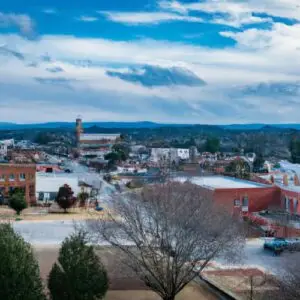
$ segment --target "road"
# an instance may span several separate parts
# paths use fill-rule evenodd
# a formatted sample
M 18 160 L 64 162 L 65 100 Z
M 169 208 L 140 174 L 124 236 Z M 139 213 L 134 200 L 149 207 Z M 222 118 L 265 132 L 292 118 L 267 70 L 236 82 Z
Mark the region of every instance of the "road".
M 30 243 L 40 245 L 58 245 L 69 235 L 74 232 L 75 225 L 84 225 L 84 223 L 69 221 L 22 221 L 13 223 L 14 229 L 18 232 Z M 225 261 L 217 260 L 217 262 L 227 267 L 235 267 L 239 266 L 244 267 L 257 267 L 262 268 L 270 272 L 277 272 L 280 266 L 283 257 L 290 254 L 286 253 L 279 257 L 275 256 L 270 252 L 263 250 L 263 239 L 251 239 L 246 242 L 242 261 L 237 264 L 229 264 Z

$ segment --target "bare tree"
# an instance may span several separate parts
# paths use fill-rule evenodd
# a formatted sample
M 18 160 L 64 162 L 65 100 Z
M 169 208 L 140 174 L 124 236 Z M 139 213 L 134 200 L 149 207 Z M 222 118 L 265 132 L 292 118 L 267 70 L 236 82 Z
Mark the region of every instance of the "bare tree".
M 269 283 L 268 280 L 265 283 L 270 285 L 268 289 L 262 290 L 265 292 L 259 293 L 259 297 L 256 294 L 254 299 L 263 300 L 296 300 L 300 299 L 300 271 L 299 273 L 300 265 L 300 253 L 289 253 L 287 252 L 281 259 L 278 263 L 278 272 L 269 276 Z
M 299 272 L 300 266 L 300 253 L 289 254 L 283 258 L 281 265 L 282 270 L 279 276 L 279 299 L 290 300 L 296 300 L 300 299 L 300 270 Z
M 111 223 L 100 220 L 88 222 L 88 227 L 93 237 L 103 239 L 122 251 L 125 255 L 124 263 L 133 270 L 142 281 L 151 289 L 158 294 L 165 300 L 171 300 L 208 265 L 210 261 L 218 257 L 235 258 L 243 247 L 244 240 L 231 216 L 222 208 L 218 208 L 208 198 L 203 198 L 199 187 L 190 183 L 167 182 L 163 184 L 148 186 L 139 193 L 130 193 L 122 198 L 117 198 L 113 200 L 114 213 L 111 217 Z

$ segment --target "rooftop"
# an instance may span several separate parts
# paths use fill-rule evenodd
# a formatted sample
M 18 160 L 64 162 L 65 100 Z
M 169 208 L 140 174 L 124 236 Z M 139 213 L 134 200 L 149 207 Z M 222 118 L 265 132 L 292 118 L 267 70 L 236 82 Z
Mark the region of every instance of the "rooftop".
M 58 192 L 59 189 L 62 185 L 67 184 L 71 187 L 74 192 L 74 195 L 76 195 L 80 192 L 80 188 L 78 182 L 78 177 L 72 176 L 67 176 L 66 174 L 59 176 L 51 174 L 50 176 L 49 174 L 45 175 L 37 174 L 36 181 L 36 191 L 39 192 Z
M 100 133 L 102 134 L 81 134 L 80 136 L 80 140 L 83 141 L 88 141 L 98 140 L 109 139 L 114 140 L 120 137 L 120 135 L 119 133 L 113 134 L 104 134 Z
M 32 163 L 14 163 L 2 161 L 0 163 L 0 167 L 10 167 L 17 168 L 15 167 L 25 168 L 23 167 L 33 168 L 35 169 L 36 168 L 36 164 Z
M 267 185 L 250 181 L 238 179 L 237 178 L 221 176 L 208 176 L 202 177 L 198 176 L 200 177 L 193 177 L 189 178 L 189 181 L 197 185 L 211 189 L 232 189 L 237 188 L 241 189 L 246 188 L 260 188 L 269 187 L 272 185 Z M 187 180 L 187 178 L 181 177 L 176 177 L 175 180 L 183 182 Z

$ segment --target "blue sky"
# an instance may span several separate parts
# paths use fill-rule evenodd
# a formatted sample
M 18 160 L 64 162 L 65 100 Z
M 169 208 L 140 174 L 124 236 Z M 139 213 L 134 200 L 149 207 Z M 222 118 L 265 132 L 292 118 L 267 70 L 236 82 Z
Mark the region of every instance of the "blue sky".
M 72 121 L 79 113 L 87 121 L 131 121 L 148 120 L 160 122 L 221 124 L 262 122 L 269 123 L 284 123 L 299 122 L 298 112 L 300 107 L 300 6 L 297 0 L 187 0 L 183 1 L 161 0 L 116 0 L 106 1 L 87 0 L 83 1 L 35 0 L 23 1 L 22 0 L 0 1 L 0 121 L 26 122 L 61 121 Z

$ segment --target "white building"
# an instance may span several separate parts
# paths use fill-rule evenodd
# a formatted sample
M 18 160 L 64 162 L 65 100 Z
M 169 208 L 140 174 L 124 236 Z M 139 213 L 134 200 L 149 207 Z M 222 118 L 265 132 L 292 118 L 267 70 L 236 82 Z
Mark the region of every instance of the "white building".
M 73 176 L 70 174 L 66 174 L 40 173 L 36 173 L 36 198 L 38 202 L 53 202 L 55 199 L 60 187 L 66 184 L 70 186 L 74 193 L 74 196 L 77 196 L 81 189 L 80 189 L 78 176 Z
M 151 151 L 151 161 L 156 162 L 158 162 L 162 160 L 166 160 L 170 159 L 172 161 L 177 161 L 180 159 L 184 160 L 188 160 L 190 157 L 190 151 L 189 149 L 175 148 L 152 148 Z
M 147 173 L 147 169 L 145 168 L 129 167 L 122 167 L 118 166 L 117 169 L 117 173 L 122 173 L 139 174 L 143 174 Z
M 1 140 L 0 143 L 0 156 L 4 156 L 3 157 L 7 155 L 7 152 L 9 148 L 13 148 L 14 146 L 14 139 L 10 139 L 6 140 Z
M 74 193 L 75 198 L 81 191 L 81 184 L 84 183 L 91 187 L 85 187 L 85 191 L 89 193 L 93 190 L 97 190 L 99 193 L 97 196 L 97 200 L 103 201 L 115 192 L 115 188 L 104 181 L 102 177 L 99 176 L 99 174 L 86 172 L 79 173 L 36 173 L 36 198 L 38 202 L 43 203 L 51 202 L 55 201 L 59 188 L 65 184 L 69 185 Z

